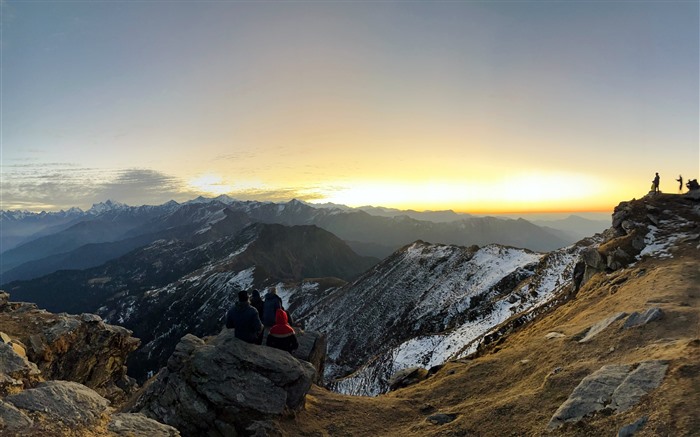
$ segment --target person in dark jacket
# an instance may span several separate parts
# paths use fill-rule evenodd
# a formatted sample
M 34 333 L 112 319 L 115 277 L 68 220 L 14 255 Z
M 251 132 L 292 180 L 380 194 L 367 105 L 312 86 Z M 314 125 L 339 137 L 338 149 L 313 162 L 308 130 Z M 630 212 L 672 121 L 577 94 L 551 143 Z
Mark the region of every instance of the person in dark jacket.
M 279 308 L 276 312 L 276 323 L 271 327 L 266 341 L 266 345 L 275 348 L 290 352 L 290 353 L 298 348 L 298 343 L 294 329 L 288 324 L 288 317 L 286 312 Z
M 253 307 L 257 310 L 262 322 L 262 317 L 264 309 L 264 303 L 261 297 L 259 290 L 255 289 L 253 289 L 251 296 L 250 302 Z
M 276 314 L 277 309 L 283 309 L 282 299 L 276 294 L 276 290 L 274 287 L 270 287 L 267 294 L 265 295 L 264 306 L 262 317 L 262 322 L 266 327 L 270 327 L 275 324 Z
M 263 328 L 259 315 L 256 309 L 250 305 L 247 290 L 243 290 L 238 293 L 239 301 L 228 311 L 226 319 L 226 327 L 229 329 L 235 329 L 235 337 L 252 344 L 261 344 L 262 340 Z

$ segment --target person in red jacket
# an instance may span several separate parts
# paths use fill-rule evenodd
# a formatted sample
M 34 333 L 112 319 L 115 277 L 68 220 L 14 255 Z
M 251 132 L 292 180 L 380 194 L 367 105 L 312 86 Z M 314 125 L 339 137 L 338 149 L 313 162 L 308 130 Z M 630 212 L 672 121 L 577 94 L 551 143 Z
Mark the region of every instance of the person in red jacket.
M 287 313 L 281 309 L 277 309 L 275 317 L 276 323 L 271 327 L 266 341 L 266 345 L 275 348 L 290 352 L 290 353 L 298 348 L 298 342 L 293 328 L 289 325 Z

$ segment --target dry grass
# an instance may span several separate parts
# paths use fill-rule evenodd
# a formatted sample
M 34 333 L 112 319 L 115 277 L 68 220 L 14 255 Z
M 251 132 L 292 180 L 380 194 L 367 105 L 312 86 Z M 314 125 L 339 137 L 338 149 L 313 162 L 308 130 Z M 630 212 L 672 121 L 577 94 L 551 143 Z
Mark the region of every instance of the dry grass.
M 475 359 L 449 363 L 426 381 L 377 398 L 364 398 L 339 395 L 316 387 L 308 397 L 306 410 L 280 424 L 289 436 L 555 436 L 614 436 L 621 427 L 646 415 L 648 422 L 636 435 L 641 436 L 700 436 L 700 252 L 695 241 L 674 252 L 674 258 L 642 260 L 632 267 L 609 274 L 599 274 L 584 286 L 577 297 L 514 333 L 490 353 Z M 633 363 L 654 359 L 669 360 L 669 369 L 662 385 L 629 411 L 615 415 L 602 414 L 548 433 L 545 428 L 555 411 L 584 377 L 606 364 Z M 590 342 L 582 344 L 572 338 L 597 322 L 617 312 L 643 311 L 657 306 L 665 312 L 662 318 L 642 327 L 621 330 L 623 320 L 614 323 Z M 426 417 L 436 413 L 449 413 L 458 415 L 454 421 L 440 426 L 432 423 Z M 545 339 L 546 334 L 553 331 L 564 333 L 565 338 Z

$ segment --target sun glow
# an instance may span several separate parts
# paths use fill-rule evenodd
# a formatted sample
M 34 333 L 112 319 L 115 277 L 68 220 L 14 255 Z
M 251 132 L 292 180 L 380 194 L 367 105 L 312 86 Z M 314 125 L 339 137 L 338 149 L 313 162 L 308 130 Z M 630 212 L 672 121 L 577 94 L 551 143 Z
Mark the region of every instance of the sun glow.
M 232 191 L 233 187 L 225 182 L 221 176 L 214 174 L 205 174 L 189 180 L 188 185 L 189 188 L 200 193 L 211 195 L 220 195 L 228 193 Z
M 416 209 L 416 205 L 420 205 L 422 209 L 453 209 L 470 212 L 501 212 L 523 210 L 575 210 L 580 207 L 581 203 L 600 196 L 604 189 L 604 184 L 596 179 L 584 175 L 565 173 L 549 173 L 545 174 L 520 174 L 498 180 L 484 181 L 460 181 L 456 182 L 440 181 L 399 183 L 380 181 L 338 185 L 345 187 L 323 193 L 324 197 L 320 202 L 332 202 L 355 207 L 369 205 Z

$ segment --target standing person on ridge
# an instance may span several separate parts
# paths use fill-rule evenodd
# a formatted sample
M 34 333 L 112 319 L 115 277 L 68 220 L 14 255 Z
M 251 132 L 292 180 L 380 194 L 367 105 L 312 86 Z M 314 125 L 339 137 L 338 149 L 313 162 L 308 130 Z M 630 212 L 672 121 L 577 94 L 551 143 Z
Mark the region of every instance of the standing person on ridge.
M 660 177 L 657 171 L 653 180 L 653 184 L 652 187 L 654 192 L 660 192 L 659 188 L 660 178 Z
M 235 329 L 235 337 L 251 344 L 262 344 L 263 327 L 256 309 L 250 305 L 247 290 L 241 290 L 238 294 L 238 301 L 228 312 L 226 318 L 226 327 L 229 329 Z
M 276 311 L 279 309 L 283 309 L 282 299 L 277 295 L 275 287 L 270 287 L 267 294 L 265 296 L 263 313 L 261 318 L 263 323 L 267 328 L 271 327 L 275 324 L 276 316 Z
M 679 174 L 679 178 L 675 180 L 679 182 L 679 193 L 682 193 L 683 187 L 683 180 L 682 175 Z
M 264 307 L 264 303 L 261 297 L 260 293 L 258 289 L 253 289 L 250 300 L 251 305 L 257 310 L 262 322 L 262 319 Z
M 266 341 L 266 345 L 278 349 L 287 351 L 290 353 L 298 348 L 298 342 L 293 328 L 288 323 L 287 313 L 282 309 L 277 309 L 276 314 L 276 323 L 271 327 Z

